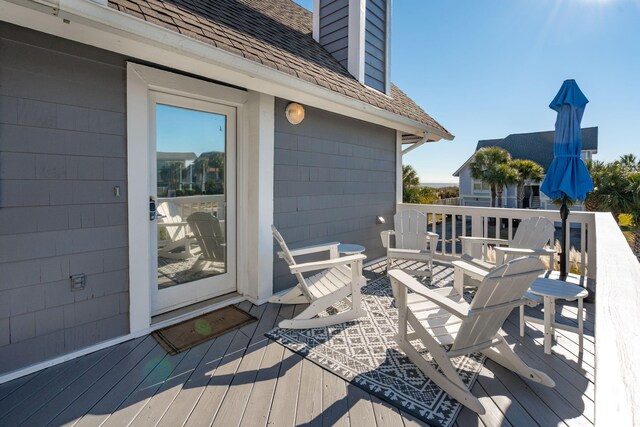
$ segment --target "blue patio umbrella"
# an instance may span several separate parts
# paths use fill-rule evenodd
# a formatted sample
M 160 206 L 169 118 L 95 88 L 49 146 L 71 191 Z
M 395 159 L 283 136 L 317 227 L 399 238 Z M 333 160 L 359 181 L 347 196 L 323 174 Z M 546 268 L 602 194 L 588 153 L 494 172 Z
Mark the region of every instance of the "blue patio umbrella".
M 554 158 L 546 173 L 544 181 L 540 190 L 552 199 L 562 199 L 562 206 L 560 210 L 562 222 L 562 230 L 560 266 L 560 274 L 563 278 L 567 276 L 566 253 L 567 244 L 566 239 L 566 223 L 569 212 L 567 205 L 567 200 L 584 200 L 587 193 L 593 190 L 593 183 L 589 173 L 584 163 L 580 157 L 582 145 L 582 134 L 580 126 L 585 107 L 589 101 L 582 92 L 573 79 L 564 81 L 558 93 L 549 106 L 558 113 L 555 126 L 554 145 Z

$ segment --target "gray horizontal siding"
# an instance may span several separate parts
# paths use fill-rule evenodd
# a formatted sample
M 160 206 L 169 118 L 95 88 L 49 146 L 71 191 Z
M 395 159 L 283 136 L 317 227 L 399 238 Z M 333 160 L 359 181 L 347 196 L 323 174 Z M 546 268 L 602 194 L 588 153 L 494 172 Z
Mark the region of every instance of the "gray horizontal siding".
M 129 332 L 126 168 L 125 61 L 121 56 L 0 22 L 0 373 L 16 370 Z M 86 289 L 71 292 L 69 276 L 78 273 L 86 274 Z M 121 197 L 114 197 L 114 186 L 121 187 Z
M 391 222 L 395 207 L 395 131 L 378 126 L 306 106 L 306 119 L 298 126 L 289 125 L 284 116 L 286 101 L 276 100 L 274 194 L 274 222 L 291 247 L 334 241 L 362 244 L 367 248 L 366 255 L 372 260 L 383 255 L 379 233 L 389 226 L 376 224 L 376 216 L 381 215 Z M 278 291 L 294 285 L 294 281 L 283 261 L 277 260 L 274 264 L 274 290 Z
M 386 85 L 386 23 L 387 15 L 386 10 L 387 4 L 387 0 L 366 0 L 366 7 L 365 38 L 365 84 L 385 93 Z
M 331 54 L 346 68 L 348 56 L 348 23 L 349 9 L 348 0 L 320 0 L 319 27 L 319 43 Z

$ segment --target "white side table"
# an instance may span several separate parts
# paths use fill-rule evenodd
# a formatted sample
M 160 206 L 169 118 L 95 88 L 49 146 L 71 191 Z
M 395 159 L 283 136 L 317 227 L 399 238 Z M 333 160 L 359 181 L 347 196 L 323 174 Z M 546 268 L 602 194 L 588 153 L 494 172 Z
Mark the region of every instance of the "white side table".
M 524 336 L 524 327 L 525 321 L 544 325 L 544 350 L 545 354 L 551 354 L 552 339 L 556 329 L 565 330 L 578 333 L 579 339 L 579 354 L 583 353 L 583 299 L 588 296 L 588 291 L 582 287 L 572 284 L 563 281 L 539 277 L 533 283 L 527 292 L 543 298 L 544 303 L 543 310 L 544 316 L 543 321 L 529 316 L 524 316 L 524 306 L 520 306 L 520 336 Z M 556 323 L 555 318 L 556 312 L 555 307 L 556 299 L 562 299 L 568 301 L 578 300 L 578 314 L 577 318 L 578 324 L 577 328 L 572 326 Z
M 338 247 L 338 252 L 343 255 L 352 255 L 361 253 L 365 251 L 366 249 L 364 246 L 356 244 L 339 244 Z

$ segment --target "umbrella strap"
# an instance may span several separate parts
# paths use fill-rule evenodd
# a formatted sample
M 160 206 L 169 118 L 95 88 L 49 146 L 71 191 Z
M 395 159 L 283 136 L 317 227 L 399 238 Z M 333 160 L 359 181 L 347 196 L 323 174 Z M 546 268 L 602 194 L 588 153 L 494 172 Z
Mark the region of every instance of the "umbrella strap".
M 556 158 L 563 157 L 571 157 L 580 158 L 580 155 L 570 154 L 558 154 L 560 155 L 555 155 Z

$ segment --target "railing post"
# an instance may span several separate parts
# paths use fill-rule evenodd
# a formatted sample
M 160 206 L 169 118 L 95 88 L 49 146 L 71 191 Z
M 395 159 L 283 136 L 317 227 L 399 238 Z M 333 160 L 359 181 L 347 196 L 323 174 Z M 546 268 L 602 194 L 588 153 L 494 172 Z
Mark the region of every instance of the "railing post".
M 483 223 L 483 217 L 475 214 L 471 216 L 472 224 L 472 237 L 484 237 Z M 471 245 L 471 256 L 478 258 L 482 258 L 482 248 L 484 248 L 484 245 Z M 464 247 L 463 252 L 464 254 Z
M 597 273 L 597 254 L 596 243 L 597 245 L 596 236 L 596 226 L 595 215 L 591 214 L 589 218 L 587 228 L 587 261 L 586 259 L 587 267 L 587 277 L 595 281 Z

